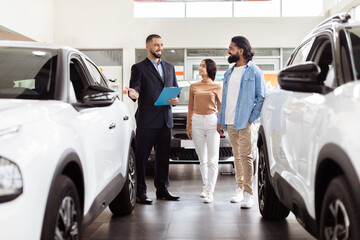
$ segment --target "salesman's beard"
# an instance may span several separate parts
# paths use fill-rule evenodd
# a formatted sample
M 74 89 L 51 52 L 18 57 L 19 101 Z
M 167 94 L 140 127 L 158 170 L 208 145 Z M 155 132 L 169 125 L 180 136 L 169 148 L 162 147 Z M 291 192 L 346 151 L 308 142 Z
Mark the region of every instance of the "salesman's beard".
M 150 49 L 150 53 L 156 58 L 159 58 L 160 59 L 162 55 L 162 53 L 158 54 L 155 52 L 151 50 Z
M 240 61 L 240 57 L 237 55 L 230 55 L 227 60 L 228 60 L 229 63 L 233 63 L 238 61 L 239 59 Z

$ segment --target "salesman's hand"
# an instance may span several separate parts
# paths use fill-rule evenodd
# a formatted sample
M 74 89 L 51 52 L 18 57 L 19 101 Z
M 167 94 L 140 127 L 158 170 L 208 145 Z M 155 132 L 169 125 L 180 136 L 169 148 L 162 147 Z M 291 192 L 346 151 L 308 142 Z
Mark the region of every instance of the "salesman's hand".
M 129 97 L 135 100 L 137 100 L 139 98 L 139 94 L 138 93 L 135 89 L 127 87 L 125 87 L 128 91 Z
M 179 100 L 179 98 L 175 97 L 177 98 L 171 98 L 168 102 L 172 105 L 174 106 L 175 104 L 176 106 Z
M 225 135 L 224 130 L 221 130 L 221 124 L 217 124 L 217 132 L 221 135 L 219 136 L 224 136 Z

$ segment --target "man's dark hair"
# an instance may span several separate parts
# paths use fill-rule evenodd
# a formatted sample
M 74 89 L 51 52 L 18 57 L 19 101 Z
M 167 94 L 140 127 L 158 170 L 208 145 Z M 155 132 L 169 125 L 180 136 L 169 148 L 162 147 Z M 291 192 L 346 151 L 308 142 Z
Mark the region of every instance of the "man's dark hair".
M 217 71 L 217 67 L 215 62 L 211 59 L 204 59 L 203 61 L 205 62 L 206 66 L 206 70 L 210 79 L 215 80 L 216 73 Z
M 245 37 L 241 36 L 236 36 L 231 39 L 231 42 L 235 43 L 235 45 L 239 48 L 243 49 L 244 52 L 243 53 L 244 58 L 248 61 L 252 60 L 254 54 L 251 49 L 251 46 L 249 42 Z
M 160 38 L 162 37 L 156 34 L 152 34 L 150 35 L 146 38 L 146 44 L 147 44 L 152 41 L 153 38 Z

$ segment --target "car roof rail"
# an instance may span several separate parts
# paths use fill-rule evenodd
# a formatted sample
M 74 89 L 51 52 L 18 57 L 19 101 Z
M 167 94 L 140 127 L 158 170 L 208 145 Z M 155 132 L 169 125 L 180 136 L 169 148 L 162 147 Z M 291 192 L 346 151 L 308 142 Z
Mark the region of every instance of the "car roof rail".
M 334 22 L 347 23 L 351 17 L 351 14 L 348 12 L 344 12 L 337 14 L 330 17 L 326 19 L 316 26 L 314 29 L 316 29 L 326 24 L 327 23 Z

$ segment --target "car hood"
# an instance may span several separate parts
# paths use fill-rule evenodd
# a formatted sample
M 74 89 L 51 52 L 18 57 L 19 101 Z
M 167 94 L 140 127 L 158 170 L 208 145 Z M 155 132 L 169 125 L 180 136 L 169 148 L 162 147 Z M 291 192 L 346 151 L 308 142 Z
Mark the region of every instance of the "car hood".
M 29 100 L 7 99 L 0 99 L 0 134 L 8 129 L 23 125 L 23 124 L 50 116 L 58 112 L 65 107 L 65 103 L 57 101 L 47 100 Z

